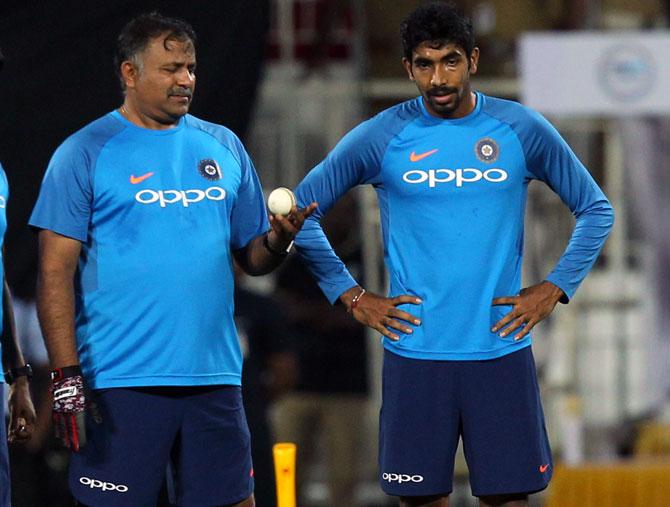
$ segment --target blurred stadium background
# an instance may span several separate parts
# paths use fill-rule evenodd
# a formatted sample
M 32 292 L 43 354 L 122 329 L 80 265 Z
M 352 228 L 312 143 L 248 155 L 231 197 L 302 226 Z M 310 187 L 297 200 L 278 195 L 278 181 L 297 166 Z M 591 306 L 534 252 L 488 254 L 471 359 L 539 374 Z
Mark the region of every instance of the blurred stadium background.
M 570 305 L 560 307 L 536 329 L 534 343 L 549 430 L 558 466 L 552 487 L 532 500 L 535 506 L 669 505 L 670 479 L 670 123 L 669 2 L 656 0 L 462 0 L 455 2 L 473 17 L 481 58 L 475 88 L 486 93 L 525 102 L 546 113 L 605 190 L 617 212 L 617 223 L 599 262 Z M 130 15 L 153 9 L 189 20 L 198 34 L 198 85 L 192 113 L 230 127 L 246 142 L 265 188 L 294 185 L 358 122 L 395 103 L 416 96 L 400 65 L 399 22 L 420 1 L 410 0 L 228 0 L 224 2 L 119 0 L 109 2 L 4 0 L 0 5 L 0 44 L 7 60 L 0 84 L 4 97 L 0 127 L 0 158 L 8 174 L 11 191 L 7 245 L 7 274 L 19 300 L 19 318 L 29 361 L 48 369 L 32 311 L 36 241 L 25 225 L 52 150 L 70 133 L 120 104 L 120 95 L 111 62 L 115 35 Z M 256 280 L 242 279 L 241 284 L 277 304 L 277 320 L 288 320 L 281 333 L 252 330 L 241 335 L 265 343 L 248 348 L 258 354 L 258 375 L 249 381 L 258 385 L 260 419 L 271 441 L 278 431 L 294 431 L 306 444 L 299 448 L 300 507 L 393 505 L 376 486 L 376 439 L 381 350 L 378 336 L 368 334 L 362 352 L 365 363 L 340 370 L 329 368 L 327 354 L 301 353 L 296 337 L 313 340 L 310 347 L 325 348 L 328 344 L 285 305 L 295 295 L 281 273 Z M 66 457 L 49 439 L 44 375 L 33 384 L 43 409 L 39 438 L 26 450 L 12 450 L 16 506 L 68 505 L 62 478 Z M 548 188 L 531 184 L 526 227 L 526 283 L 539 282 L 561 254 L 574 222 L 569 212 Z M 353 268 L 373 291 L 385 291 L 375 194 L 369 188 L 355 191 L 332 228 L 355 264 Z M 353 393 L 363 403 L 345 416 L 357 453 L 332 460 L 325 414 L 311 414 L 300 424 L 285 419 L 287 395 L 325 405 Z M 312 389 L 295 374 L 310 368 L 339 379 L 363 374 L 365 389 L 341 393 L 320 384 Z M 453 506 L 470 506 L 467 471 L 461 457 Z M 351 503 L 337 503 L 335 489 L 345 483 Z M 350 473 L 334 479 L 333 467 L 346 467 Z M 313 310 L 327 320 L 329 310 L 319 306 Z M 257 474 L 259 487 L 272 483 Z

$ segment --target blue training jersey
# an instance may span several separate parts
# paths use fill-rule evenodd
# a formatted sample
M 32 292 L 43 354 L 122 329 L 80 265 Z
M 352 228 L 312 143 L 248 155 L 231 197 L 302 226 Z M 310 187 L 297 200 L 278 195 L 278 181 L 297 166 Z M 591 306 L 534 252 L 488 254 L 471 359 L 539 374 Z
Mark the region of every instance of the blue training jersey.
M 356 284 L 329 244 L 318 221 L 344 193 L 356 185 L 369 184 L 375 188 L 379 202 L 385 262 L 390 276 L 390 297 L 406 294 L 421 297 L 423 304 L 398 307 L 422 319 L 409 335 L 398 332 L 400 341 L 384 340 L 384 346 L 394 353 L 411 358 L 445 360 L 479 360 L 499 357 L 530 345 L 530 336 L 515 342 L 512 335 L 504 337 L 491 332 L 491 326 L 503 317 L 512 307 L 491 305 L 493 298 L 518 295 L 521 287 L 524 217 L 528 183 L 536 178 L 548 184 L 576 216 L 576 225 L 566 251 L 546 279 L 562 289 L 569 299 L 591 268 L 611 228 L 614 214 L 606 197 L 556 130 L 539 114 L 519 104 L 477 93 L 476 107 L 469 115 L 458 119 L 441 119 L 428 114 L 421 97 L 399 104 L 361 124 L 345 136 L 321 164 L 315 167 L 295 190 L 301 207 L 315 200 L 320 206 L 298 235 L 296 245 L 331 303 Z
M 0 285 L 0 333 L 3 329 L 4 317 L 3 313 L 4 311 L 3 297 L 4 299 L 4 257 L 4 238 L 7 228 L 6 206 L 9 198 L 9 189 L 6 174 L 1 164 L 0 165 L 0 281 L 3 285 Z M 4 383 L 4 377 L 0 374 L 0 383 Z M 2 357 L 2 343 L 0 343 L 0 357 Z
M 46 172 L 30 224 L 81 241 L 82 247 L 75 283 L 77 347 L 85 377 L 94 388 L 134 386 L 240 384 L 242 358 L 233 318 L 233 266 L 232 251 L 246 246 L 255 237 L 265 233 L 269 227 L 262 190 L 252 162 L 238 138 L 229 129 L 186 115 L 174 129 L 152 130 L 135 126 L 115 110 L 85 127 L 66 140 L 55 153 Z

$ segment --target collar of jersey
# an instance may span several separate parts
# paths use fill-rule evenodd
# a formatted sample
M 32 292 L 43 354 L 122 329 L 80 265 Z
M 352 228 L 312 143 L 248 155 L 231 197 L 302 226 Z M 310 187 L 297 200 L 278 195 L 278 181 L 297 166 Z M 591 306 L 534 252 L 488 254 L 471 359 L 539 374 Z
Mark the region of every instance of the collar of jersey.
M 481 110 L 483 101 L 483 97 L 479 92 L 475 92 L 476 98 L 476 104 L 474 109 L 470 113 L 463 117 L 455 119 L 446 119 L 437 117 L 429 113 L 426 108 L 422 96 L 420 96 L 415 99 L 418 103 L 418 105 L 422 113 L 422 119 L 429 124 L 459 124 L 468 122 L 472 120 L 478 115 Z
M 183 129 L 185 125 L 186 119 L 185 120 L 186 115 L 180 118 L 178 125 L 172 128 L 159 130 L 160 129 L 149 129 L 138 126 L 128 120 L 117 110 L 113 110 L 110 114 L 117 120 L 119 121 L 129 128 L 147 135 L 156 136 L 163 136 L 175 134 Z

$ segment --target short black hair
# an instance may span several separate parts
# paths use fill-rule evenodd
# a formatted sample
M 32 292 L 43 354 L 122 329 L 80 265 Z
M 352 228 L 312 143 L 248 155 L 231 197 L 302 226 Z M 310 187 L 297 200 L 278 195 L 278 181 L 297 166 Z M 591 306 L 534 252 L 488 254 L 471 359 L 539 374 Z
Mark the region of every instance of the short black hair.
M 422 43 L 428 41 L 442 41 L 446 44 L 453 43 L 463 47 L 469 59 L 475 46 L 474 30 L 471 19 L 463 14 L 452 2 L 442 1 L 433 1 L 419 7 L 408 15 L 403 21 L 400 28 L 403 54 L 411 62 L 413 51 Z
M 117 39 L 116 51 L 114 62 L 117 72 L 121 79 L 120 69 L 121 63 L 128 60 L 138 62 L 137 56 L 145 50 L 151 40 L 165 34 L 164 45 L 169 41 L 190 42 L 195 49 L 196 37 L 195 32 L 190 24 L 180 19 L 163 16 L 156 11 L 139 15 L 128 22 L 121 31 Z M 121 78 L 122 87 L 126 87 Z

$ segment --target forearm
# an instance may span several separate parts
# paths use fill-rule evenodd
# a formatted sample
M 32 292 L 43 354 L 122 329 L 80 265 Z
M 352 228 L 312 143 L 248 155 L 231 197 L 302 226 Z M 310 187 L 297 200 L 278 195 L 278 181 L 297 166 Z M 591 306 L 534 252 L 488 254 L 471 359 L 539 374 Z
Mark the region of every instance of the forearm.
M 51 366 L 57 368 L 79 364 L 76 342 L 75 325 L 75 310 L 73 277 L 67 273 L 59 271 L 52 271 L 42 269 L 38 275 L 37 288 L 37 307 L 40 324 Z
M 255 276 L 263 275 L 269 273 L 278 267 L 282 263 L 286 256 L 286 250 L 290 244 L 280 244 L 273 231 L 270 231 L 267 236 L 265 235 L 254 238 L 243 250 L 238 251 L 235 255 L 236 259 L 244 271 L 248 274 Z
M 594 205 L 586 211 L 577 216 L 575 226 L 570 240 L 565 251 L 554 269 L 545 279 L 563 290 L 565 294 L 564 303 L 572 297 L 577 288 L 593 266 L 612 228 L 614 217 L 613 210 L 608 201 L 604 200 Z
M 2 342 L 2 361 L 3 371 L 24 366 L 25 362 L 20 348 L 18 344 L 16 330 L 11 293 L 5 280 L 3 290 L 3 319 Z
M 339 299 L 348 309 L 347 300 L 342 299 L 348 290 L 357 286 L 357 282 L 351 275 L 346 266 L 338 256 L 332 247 L 322 227 L 318 216 L 311 216 L 305 223 L 301 231 L 296 237 L 296 249 L 300 255 L 303 262 L 330 303 L 335 304 Z

